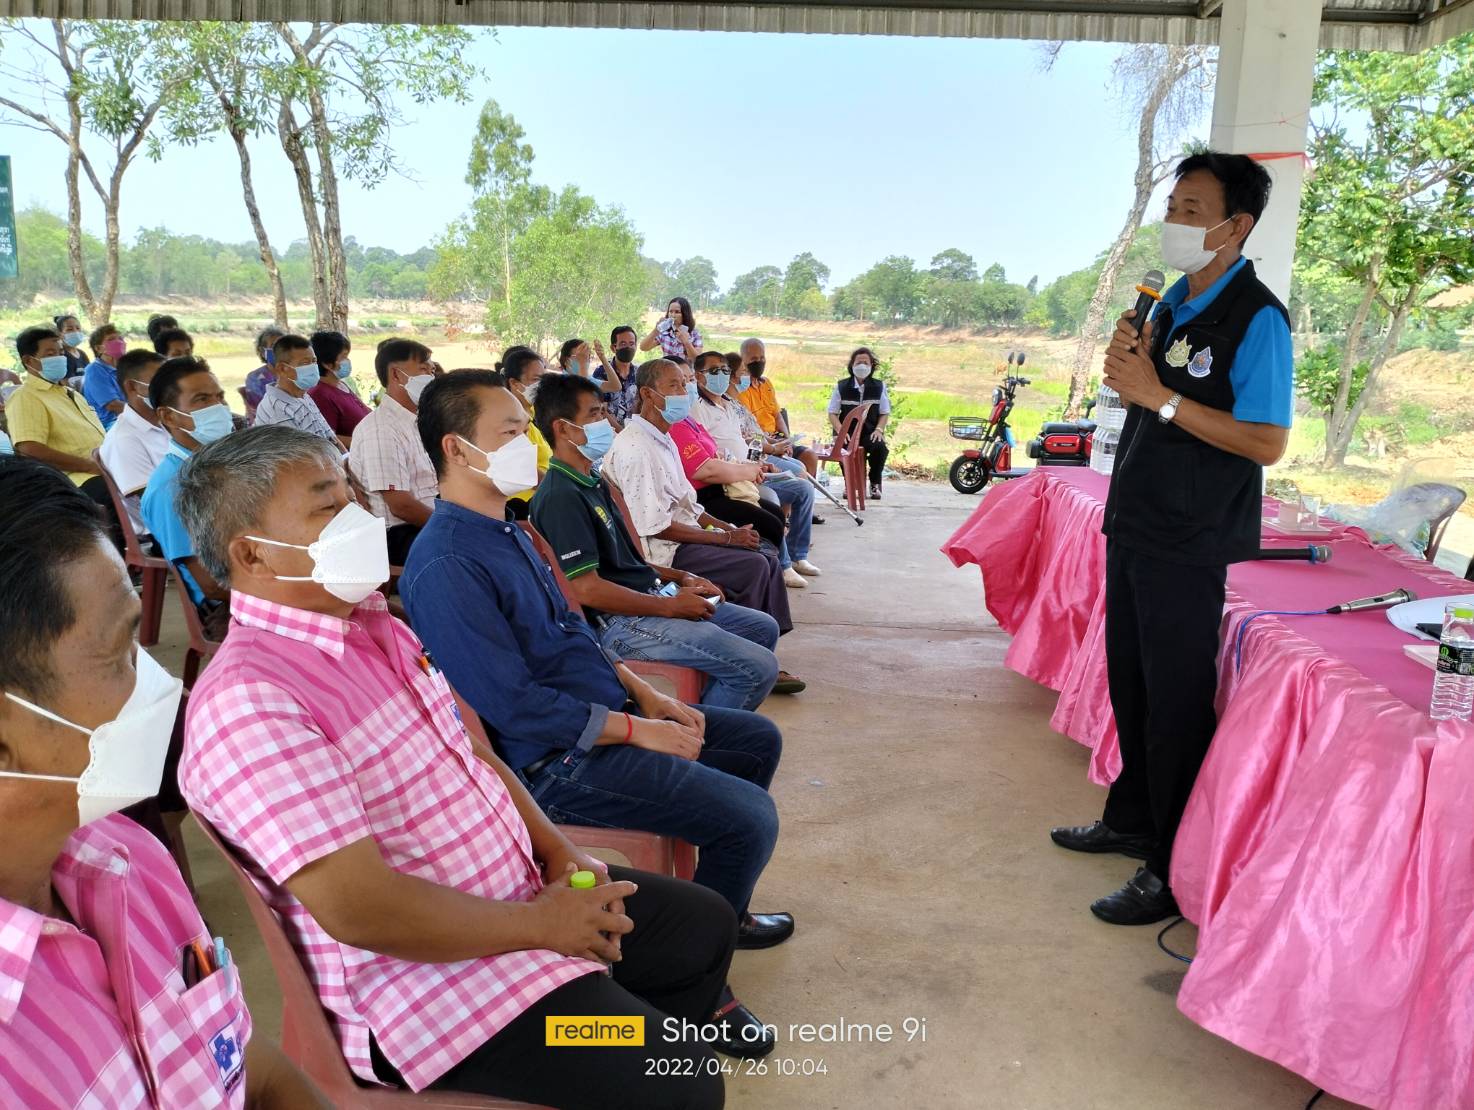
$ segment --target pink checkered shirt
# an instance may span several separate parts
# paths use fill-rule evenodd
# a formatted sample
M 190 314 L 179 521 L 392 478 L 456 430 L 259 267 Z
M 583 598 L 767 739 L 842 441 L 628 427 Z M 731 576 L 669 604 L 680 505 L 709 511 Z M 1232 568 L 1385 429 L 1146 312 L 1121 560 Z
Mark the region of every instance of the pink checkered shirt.
M 212 942 L 172 858 L 150 834 L 125 817 L 111 816 L 82 827 L 68 841 L 52 872 L 53 886 L 76 925 L 0 900 L 0 1107 L 95 1107 L 116 1110 L 140 1107 L 244 1107 L 244 1051 L 252 1027 L 234 963 L 186 989 L 182 973 L 183 950 L 191 941 Z
M 345 621 L 233 592 L 229 634 L 190 696 L 180 777 L 188 803 L 239 850 L 286 929 L 335 1024 L 347 1061 L 358 1076 L 373 1082 L 369 1035 L 415 1091 L 428 1086 L 549 992 L 602 966 L 545 950 L 527 950 L 447 964 L 418 963 L 355 948 L 331 938 L 284 886 L 305 865 L 371 836 L 388 864 L 401 872 L 490 899 L 529 902 L 543 886 L 526 827 L 498 774 L 474 755 L 448 687 L 409 628 L 389 615 L 382 595 L 373 594 Z

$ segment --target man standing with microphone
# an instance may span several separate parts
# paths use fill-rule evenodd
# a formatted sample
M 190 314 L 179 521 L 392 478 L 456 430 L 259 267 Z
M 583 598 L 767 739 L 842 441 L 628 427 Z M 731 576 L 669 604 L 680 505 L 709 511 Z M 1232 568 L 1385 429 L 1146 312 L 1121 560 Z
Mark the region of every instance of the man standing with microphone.
M 1293 354 L 1286 308 L 1258 278 L 1241 248 L 1266 207 L 1272 181 L 1262 166 L 1247 156 L 1204 151 L 1180 162 L 1162 230 L 1163 262 L 1185 275 L 1164 294 L 1153 319 L 1142 328 L 1133 311 L 1122 317 L 1105 357 L 1105 381 L 1129 404 L 1102 527 L 1107 536 L 1106 645 L 1110 695 L 1120 741 L 1123 771 L 1112 786 L 1100 822 L 1051 831 L 1054 843 L 1077 852 L 1116 852 L 1145 861 L 1123 888 L 1092 903 L 1091 912 L 1109 924 L 1146 925 L 1177 914 L 1168 874 L 1174 836 L 1216 727 L 1217 660 L 1228 564 L 1256 557 L 1260 549 L 1262 469 L 1282 457 L 1292 416 Z

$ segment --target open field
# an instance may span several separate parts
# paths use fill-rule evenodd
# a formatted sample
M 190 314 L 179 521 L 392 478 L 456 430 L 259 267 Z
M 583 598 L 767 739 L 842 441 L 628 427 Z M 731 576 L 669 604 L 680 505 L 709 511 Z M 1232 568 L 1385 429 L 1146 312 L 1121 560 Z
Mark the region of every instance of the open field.
M 873 346 L 887 373 L 900 416 L 894 427 L 892 461 L 913 475 L 940 478 L 961 445 L 946 433 L 949 415 L 985 415 L 1009 350 L 1025 350 L 1031 386 L 1020 391 L 1012 422 L 1021 446 L 1062 409 L 1076 341 L 1020 331 L 983 334 L 918 327 L 882 328 L 863 322 L 782 320 L 702 312 L 697 319 L 709 347 L 731 351 L 748 335 L 767 342 L 769 370 L 796 434 L 828 439 L 825 406 L 834 383 L 844 375 L 848 355 L 857 345 Z M 1474 489 L 1474 352 L 1441 353 L 1415 349 L 1398 356 L 1385 369 L 1379 395 L 1363 422 L 1385 446 L 1382 458 L 1352 454 L 1343 468 L 1327 472 L 1318 465 L 1325 434 L 1319 415 L 1299 411 L 1285 461 L 1270 471 L 1270 481 L 1289 481 L 1329 503 L 1372 503 L 1407 481 L 1437 479 Z M 196 351 L 210 360 L 237 410 L 242 405 L 235 391 L 256 364 L 250 341 L 270 313 L 266 304 L 244 300 L 198 303 L 130 304 L 121 300 L 113 317 L 137 341 L 149 313 L 172 312 L 196 338 Z M 429 344 L 446 367 L 491 366 L 502 344 L 463 331 L 447 333 L 439 307 L 428 303 L 391 302 L 360 305 L 350 327 L 361 384 L 373 390 L 372 346 L 391 334 L 412 335 Z M 1474 506 L 1471 502 L 1451 525 L 1440 560 L 1461 573 L 1474 549 Z M 34 311 L 0 314 L 0 328 L 9 334 L 49 316 L 51 308 L 39 305 Z M 310 305 L 293 305 L 293 319 L 311 319 Z M 1029 464 L 1020 448 L 1014 465 Z

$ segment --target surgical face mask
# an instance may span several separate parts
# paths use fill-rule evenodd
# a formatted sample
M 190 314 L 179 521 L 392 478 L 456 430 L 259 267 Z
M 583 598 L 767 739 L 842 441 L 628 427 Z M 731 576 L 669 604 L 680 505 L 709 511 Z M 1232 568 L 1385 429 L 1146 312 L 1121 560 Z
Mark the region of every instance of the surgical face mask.
M 1231 221 L 1225 220 L 1209 228 L 1202 228 L 1189 225 L 1168 222 L 1161 225 L 1161 248 L 1163 261 L 1168 267 L 1179 270 L 1185 274 L 1196 274 L 1214 261 L 1221 247 L 1216 250 L 1205 249 L 1205 235 Z
M 750 375 L 743 374 L 738 376 L 737 381 L 737 389 L 739 393 L 745 392 L 750 386 Z
M 336 371 L 336 375 L 339 380 L 345 380 L 352 376 L 353 370 L 350 358 L 344 358 L 337 367 Z
M 266 349 L 263 360 L 266 366 L 274 366 L 275 362 L 275 354 L 273 349 Z
M 753 378 L 760 378 L 765 370 L 765 359 L 759 359 L 748 362 L 747 366 Z
M 185 414 L 181 410 L 170 409 L 175 412 L 188 417 L 193 421 L 193 429 L 186 432 L 202 447 L 218 441 L 233 430 L 233 419 L 230 409 L 222 402 Z
M 107 357 L 115 360 L 123 355 L 127 349 L 126 341 L 120 337 L 113 337 L 106 340 L 103 345 L 103 354 Z
M 385 520 L 365 510 L 354 501 L 348 501 L 324 528 L 316 541 L 308 545 L 291 544 L 256 536 L 246 538 L 275 546 L 307 551 L 314 564 L 311 576 L 274 576 L 281 581 L 315 582 L 335 597 L 352 604 L 361 602 L 389 579 L 390 573 Z
M 304 392 L 315 388 L 321 380 L 320 368 L 317 363 L 295 367 L 295 385 Z
M 148 386 L 142 383 L 131 381 L 124 383 L 125 393 L 130 393 L 131 398 L 135 400 L 145 409 L 149 409 L 153 407 L 148 397 Z
M 85 341 L 87 337 L 85 332 L 77 331 L 68 331 L 63 336 L 64 340 L 68 346 L 75 348 L 80 347 Z
M 536 487 L 538 483 L 536 446 L 524 435 L 519 435 L 494 452 L 487 452 L 462 437 L 457 436 L 463 444 L 480 453 L 487 459 L 488 465 L 484 469 L 470 468 L 489 479 L 503 495 L 509 497 Z
M 613 442 L 615 435 L 612 425 L 608 419 L 601 419 L 593 423 L 581 426 L 580 430 L 586 435 L 586 443 L 577 446 L 581 454 L 592 462 L 597 462 L 606 454 Z
M 427 373 L 408 378 L 404 384 L 404 388 L 410 399 L 417 407 L 425 390 L 435 378 L 434 373 Z
M 662 396 L 662 404 L 661 417 L 668 424 L 673 425 L 685 419 L 689 415 L 692 404 L 692 399 L 689 391 L 673 396 Z
M 730 373 L 708 371 L 705 375 L 707 391 L 719 395 L 726 393 L 730 383 Z
M 59 383 L 67 376 L 68 366 L 68 361 L 65 355 L 57 355 L 39 358 L 39 374 L 45 380 L 52 383 Z
M 693 406 L 699 397 L 699 390 L 696 382 L 694 380 L 686 383 L 685 388 L 687 396 Z
M 632 362 L 634 357 L 635 351 L 635 347 L 621 347 L 615 349 L 615 356 L 618 361 L 626 364 Z
M 852 373 L 856 379 L 862 380 L 868 377 L 871 372 L 871 365 L 867 363 L 856 362 L 851 369 Z
M 570 359 L 566 368 L 567 373 L 576 376 L 582 376 L 583 371 L 580 362 L 576 359 Z
M 1 777 L 77 783 L 79 824 L 84 825 L 158 794 L 183 685 L 141 649 L 137 650 L 135 687 L 115 719 L 90 730 L 8 692 L 4 697 L 48 719 L 89 735 L 89 762 L 79 778 L 1 771 Z

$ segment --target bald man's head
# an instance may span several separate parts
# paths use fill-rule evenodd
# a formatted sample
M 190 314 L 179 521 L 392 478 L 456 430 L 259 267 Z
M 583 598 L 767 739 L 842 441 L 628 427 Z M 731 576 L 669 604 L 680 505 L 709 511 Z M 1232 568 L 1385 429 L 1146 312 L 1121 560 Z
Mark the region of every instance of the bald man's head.
M 748 338 L 743 341 L 740 348 L 740 352 L 745 360 L 751 357 L 763 357 L 765 350 L 765 346 L 763 342 L 756 338 Z
M 748 369 L 754 378 L 761 378 L 765 370 L 765 346 L 761 340 L 754 338 L 748 338 L 741 343 L 740 352 L 743 366 Z

